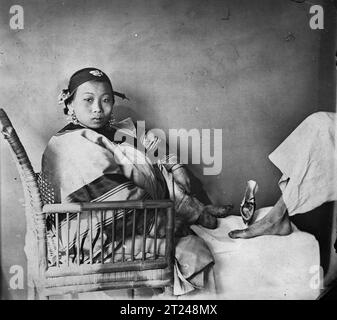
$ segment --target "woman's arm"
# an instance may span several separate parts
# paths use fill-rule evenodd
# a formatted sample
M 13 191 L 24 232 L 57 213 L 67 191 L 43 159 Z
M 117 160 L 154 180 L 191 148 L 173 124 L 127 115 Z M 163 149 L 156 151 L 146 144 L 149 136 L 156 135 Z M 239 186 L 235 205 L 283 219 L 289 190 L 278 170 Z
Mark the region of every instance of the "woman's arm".
M 159 164 L 163 165 L 168 172 L 171 172 L 176 183 L 180 185 L 186 192 L 186 193 L 190 193 L 190 179 L 187 172 L 184 167 L 180 162 L 177 155 L 168 151 L 170 151 L 169 147 L 166 142 L 162 140 L 157 136 L 150 131 L 145 133 L 145 135 L 141 137 L 141 142 L 145 148 L 146 153 L 152 155 L 156 154 L 159 155 L 159 159 L 155 157 L 153 157 Z

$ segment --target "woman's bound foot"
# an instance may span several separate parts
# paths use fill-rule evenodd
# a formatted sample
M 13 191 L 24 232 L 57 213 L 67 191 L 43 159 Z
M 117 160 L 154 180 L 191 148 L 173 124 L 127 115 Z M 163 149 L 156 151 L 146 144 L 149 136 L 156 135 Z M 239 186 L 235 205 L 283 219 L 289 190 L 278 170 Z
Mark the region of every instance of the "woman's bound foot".
M 229 205 L 218 206 L 212 205 L 206 205 L 204 206 L 200 215 L 196 223 L 204 227 L 209 229 L 213 229 L 217 228 L 218 225 L 217 218 L 223 218 L 229 216 L 229 212 L 233 209 L 233 205 L 229 204 Z
M 234 206 L 232 204 L 228 204 L 228 205 L 217 206 L 213 205 L 205 205 L 203 211 L 203 213 L 206 213 L 211 215 L 217 218 L 222 218 L 226 217 L 230 215 L 229 213 L 230 213 Z
M 246 239 L 264 235 L 278 235 L 282 236 L 292 234 L 292 228 L 286 208 L 282 198 L 281 198 L 272 209 L 268 212 L 266 216 L 259 220 L 254 223 L 247 228 L 242 230 L 234 230 L 228 233 L 229 237 L 234 239 L 239 238 Z
M 209 229 L 216 229 L 218 225 L 217 218 L 209 213 L 207 212 L 202 212 L 196 222 L 196 224 L 197 224 Z
M 228 216 L 230 211 L 234 207 L 231 204 L 222 206 L 206 205 L 202 203 L 195 197 L 187 194 L 183 194 L 178 203 L 176 200 L 176 209 L 177 215 L 184 219 L 185 223 L 189 225 L 198 224 L 206 228 L 213 229 L 217 228 L 218 224 L 217 222 L 217 218 Z

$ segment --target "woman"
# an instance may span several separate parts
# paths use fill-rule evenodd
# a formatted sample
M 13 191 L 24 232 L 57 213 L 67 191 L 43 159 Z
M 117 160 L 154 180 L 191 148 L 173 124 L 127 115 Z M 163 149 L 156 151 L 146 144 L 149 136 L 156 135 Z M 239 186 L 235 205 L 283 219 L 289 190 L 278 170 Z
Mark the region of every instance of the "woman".
M 217 217 L 225 217 L 233 206 L 230 205 L 217 207 L 210 205 L 205 206 L 194 197 L 189 194 L 189 179 L 183 165 L 179 164 L 175 155 L 165 154 L 164 158 L 153 164 L 147 154 L 164 147 L 158 138 L 148 134 L 143 135 L 138 142 L 136 129 L 133 123 L 129 118 L 119 122 L 113 120 L 113 108 L 116 96 L 126 99 L 126 96 L 113 90 L 110 80 L 104 72 L 95 68 L 87 68 L 77 71 L 70 79 L 68 88 L 62 91 L 59 102 L 64 103 L 64 111 L 70 118 L 70 123 L 56 134 L 49 142 L 42 159 L 42 178 L 50 187 L 53 191 L 53 202 L 74 202 L 161 199 L 170 198 L 174 201 L 176 213 L 176 236 L 186 234 L 186 226 L 197 224 L 213 229 L 217 227 Z M 182 278 L 183 270 L 176 270 L 184 284 L 174 291 L 179 294 L 190 291 L 203 285 L 199 283 L 201 271 L 210 267 L 213 262 L 213 258 L 204 242 L 195 236 L 189 235 L 182 240 L 178 240 L 176 254 L 177 268 L 187 259 L 191 260 L 190 254 L 194 254 L 197 261 L 184 272 L 190 276 L 188 285 Z M 88 245 L 86 235 L 88 231 L 85 216 L 81 224 L 82 261 L 85 262 Z M 111 223 L 111 214 L 107 213 L 104 218 L 105 224 Z M 110 234 L 103 231 L 105 241 L 109 240 Z M 76 253 L 74 240 L 72 250 L 74 260 Z M 97 253 L 100 249 L 98 241 L 94 248 Z M 199 274 L 193 284 L 193 274 Z M 143 227 L 139 218 L 139 230 Z M 62 222 L 61 223 L 61 240 L 63 235 Z M 95 228 L 98 237 L 100 228 Z M 100 218 L 93 216 L 97 223 Z M 51 229 L 56 224 L 50 223 Z M 188 251 L 188 255 L 183 254 Z

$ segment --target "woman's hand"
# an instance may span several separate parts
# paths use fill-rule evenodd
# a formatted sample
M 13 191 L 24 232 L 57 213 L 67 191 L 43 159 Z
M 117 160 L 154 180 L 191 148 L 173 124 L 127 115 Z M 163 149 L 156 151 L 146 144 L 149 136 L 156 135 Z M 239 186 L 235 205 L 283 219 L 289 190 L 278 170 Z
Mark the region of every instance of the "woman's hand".
M 175 182 L 179 185 L 185 190 L 187 194 L 190 194 L 191 190 L 190 179 L 187 172 L 184 168 L 185 167 L 180 167 L 176 169 L 175 168 L 172 172 L 173 176 Z

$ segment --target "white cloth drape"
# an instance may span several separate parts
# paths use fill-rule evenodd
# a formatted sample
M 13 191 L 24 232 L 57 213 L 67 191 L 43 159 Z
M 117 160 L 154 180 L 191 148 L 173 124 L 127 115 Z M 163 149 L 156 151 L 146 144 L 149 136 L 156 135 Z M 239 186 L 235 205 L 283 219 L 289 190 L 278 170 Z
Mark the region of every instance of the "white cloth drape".
M 279 186 L 282 192 L 282 195 L 290 215 L 307 212 L 319 206 L 325 202 L 337 200 L 337 164 L 336 141 L 336 125 L 337 117 L 336 113 L 324 112 L 317 112 L 307 117 L 281 144 L 278 148 L 269 155 L 269 159 L 278 167 L 283 174 L 279 182 Z

